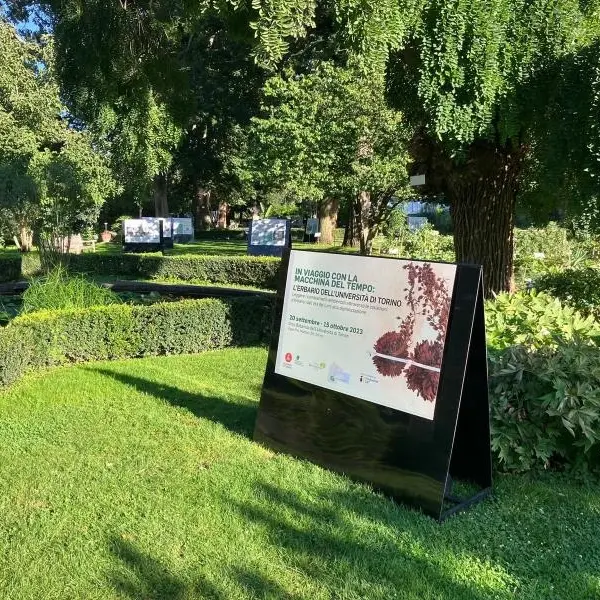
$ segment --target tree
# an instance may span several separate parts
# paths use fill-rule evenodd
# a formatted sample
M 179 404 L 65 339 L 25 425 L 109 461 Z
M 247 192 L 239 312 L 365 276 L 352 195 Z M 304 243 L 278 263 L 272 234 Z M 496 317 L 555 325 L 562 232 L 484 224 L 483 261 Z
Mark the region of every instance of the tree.
M 590 108 L 587 102 L 593 82 L 589 77 L 572 78 L 566 87 L 567 71 L 561 66 L 599 38 L 596 3 L 581 3 L 570 0 L 525 2 L 520 0 L 471 1 L 467 2 L 434 0 L 421 7 L 416 26 L 403 44 L 389 59 L 390 97 L 420 129 L 415 145 L 417 159 L 427 168 L 429 177 L 450 203 L 454 229 L 456 254 L 459 261 L 483 263 L 486 292 L 510 289 L 513 265 L 513 219 L 518 195 L 525 188 L 539 188 L 548 178 L 550 163 L 564 174 L 568 163 L 573 167 L 569 173 L 582 172 L 585 165 L 584 153 L 572 151 L 573 146 L 589 144 L 591 131 L 581 131 L 582 137 L 576 140 L 557 135 L 558 130 L 573 127 Z M 532 163 L 537 163 L 538 181 L 525 179 Z M 571 94 L 556 93 L 568 86 Z
M 0 206 L 3 210 L 4 217 L 11 225 L 12 233 L 18 235 L 22 251 L 31 250 L 34 223 L 38 214 L 38 191 L 29 167 L 32 160 L 46 148 L 56 147 L 61 138 L 61 129 L 58 119 L 60 108 L 57 85 L 48 72 L 38 69 L 43 60 L 46 49 L 42 46 L 22 40 L 17 34 L 14 28 L 3 20 L 0 14 Z
M 163 5 L 157 5 L 157 12 L 165 11 L 166 23 L 154 12 L 126 2 L 84 2 L 13 2 L 13 18 L 22 18 L 29 7 L 39 8 L 46 17 L 56 42 L 56 68 L 63 98 L 77 125 L 80 120 L 94 135 L 97 144 L 101 144 L 111 160 L 112 170 L 125 190 L 131 194 L 139 206 L 147 197 L 153 197 L 157 216 L 168 215 L 167 184 L 173 155 L 181 138 L 181 126 L 174 114 L 186 104 L 186 76 L 175 60 L 178 49 L 171 41 L 176 36 L 177 23 L 174 14 Z M 168 104 L 165 98 L 167 91 L 171 94 Z
M 99 211 L 107 195 L 116 190 L 105 162 L 92 148 L 88 133 L 67 131 L 59 152 L 45 151 L 37 154 L 30 165 L 29 169 L 36 184 L 39 201 L 38 217 L 40 230 L 40 248 L 48 254 L 52 254 L 57 248 L 60 252 L 64 249 L 62 240 L 68 239 L 71 233 L 78 232 L 97 221 Z
M 372 73 L 386 73 L 388 98 L 403 113 L 416 132 L 412 149 L 417 167 L 426 168 L 432 191 L 442 191 L 451 205 L 458 261 L 483 263 L 486 293 L 510 289 L 512 276 L 513 224 L 516 199 L 523 186 L 540 189 L 542 181 L 524 180 L 533 162 L 536 174 L 547 177 L 553 164 L 567 169 L 563 189 L 589 181 L 590 163 L 596 163 L 598 128 L 590 128 L 597 105 L 598 82 L 597 71 L 600 28 L 597 3 L 568 0 L 437 0 L 400 3 L 389 0 L 341 0 L 307 5 L 303 0 L 282 0 L 269 7 L 274 14 L 294 14 L 298 20 L 271 24 L 260 21 L 268 31 L 261 35 L 270 42 L 259 55 L 271 65 L 283 59 L 295 37 L 306 35 L 299 25 L 318 27 L 324 13 L 335 26 L 330 38 L 344 58 L 357 54 Z M 566 135 L 573 126 L 580 136 Z
M 220 225 L 224 226 L 229 205 L 245 204 L 253 199 L 254 191 L 249 185 L 237 163 L 247 144 L 246 126 L 258 110 L 260 93 L 266 74 L 255 62 L 252 53 L 251 38 L 239 32 L 227 16 L 210 13 L 196 23 L 180 59 L 188 75 L 189 94 L 187 123 L 183 140 L 174 158 L 174 167 L 180 184 L 194 199 L 200 224 L 207 219 L 212 208 L 221 214 Z
M 134 97 L 125 99 L 104 100 L 97 113 L 74 105 L 74 109 L 84 116 L 94 137 L 105 150 L 110 160 L 111 169 L 126 194 L 132 198 L 139 209 L 146 200 L 151 197 L 156 217 L 165 217 L 169 215 L 168 191 L 169 174 L 172 167 L 173 156 L 182 136 L 182 129 L 173 122 L 165 104 L 158 99 L 152 88 L 138 90 Z
M 179 190 L 193 190 L 204 207 L 206 199 L 220 197 L 223 211 L 230 190 L 239 187 L 233 173 L 223 167 L 230 149 L 235 146 L 234 126 L 245 123 L 254 106 L 264 76 L 253 60 L 250 44 L 252 33 L 247 23 L 242 23 L 225 4 L 217 11 L 207 3 L 153 2 L 132 3 L 95 0 L 84 3 L 50 0 L 36 3 L 15 2 L 17 8 L 40 6 L 49 17 L 56 37 L 59 59 L 57 65 L 66 102 L 71 112 L 84 120 L 100 140 L 106 140 L 110 145 L 113 169 L 126 190 L 133 193 L 140 205 L 148 195 L 154 195 L 157 215 L 168 213 L 167 188 L 173 181 Z M 16 9 L 15 18 L 24 14 Z
M 229 15 L 240 31 L 252 27 L 256 33 L 255 57 L 266 68 L 277 69 L 286 63 L 295 66 L 297 52 L 312 58 L 304 66 L 309 72 L 326 57 L 335 57 L 335 65 L 348 66 L 357 60 L 375 81 L 386 76 L 388 97 L 393 106 L 402 112 L 416 132 L 412 151 L 418 166 L 425 166 L 434 191 L 443 191 L 452 208 L 457 260 L 484 264 L 485 288 L 488 293 L 510 288 L 512 271 L 513 219 L 517 195 L 525 188 L 539 188 L 539 181 L 524 180 L 529 173 L 548 175 L 548 156 L 569 167 L 563 190 L 590 179 L 588 164 L 595 162 L 597 129 L 582 130 L 583 115 L 595 111 L 588 103 L 596 95 L 599 28 L 597 1 L 555 0 L 410 0 L 401 4 L 395 0 L 335 0 L 326 3 L 313 0 L 274 0 L 250 3 L 236 2 L 219 4 L 155 1 L 134 3 L 102 3 L 49 0 L 44 5 L 54 9 L 58 25 L 71 27 L 69 40 L 61 35 L 63 54 L 80 66 L 64 72 L 90 82 L 90 87 L 105 84 L 113 72 L 139 73 L 138 63 L 153 66 L 155 87 L 176 89 L 170 73 L 180 74 L 172 60 L 197 22 L 210 10 Z M 109 55 L 114 57 L 94 70 L 92 62 L 76 57 L 83 39 L 84 55 Z M 578 139 L 553 134 L 568 131 L 573 123 L 583 135 Z M 118 80 L 124 89 L 137 84 L 136 77 Z M 545 142 L 563 139 L 567 145 L 550 144 L 552 152 L 546 152 Z M 179 36 L 180 45 L 163 45 L 161 41 Z M 114 26 L 124 20 L 119 12 L 127 12 L 126 26 Z M 98 44 L 88 33 L 95 26 Z M 106 21 L 108 27 L 98 28 L 97 23 Z M 309 50 L 326 47 L 325 53 Z
M 278 186 L 293 192 L 300 197 L 313 199 L 317 202 L 322 234 L 328 244 L 333 240 L 333 228 L 340 201 L 348 197 L 359 216 L 359 230 L 362 253 L 370 254 L 373 239 L 392 208 L 391 197 L 401 198 L 407 188 L 408 132 L 400 112 L 387 107 L 383 77 L 372 77 L 357 67 L 341 67 L 324 61 L 309 72 L 303 74 L 289 73 L 272 77 L 265 86 L 262 116 L 253 120 L 251 155 L 257 182 L 265 186 Z
M 302 0 L 283 0 L 269 5 L 269 13 L 289 16 L 281 22 L 256 21 L 267 30 L 259 34 L 269 41 L 258 54 L 270 65 L 282 60 L 295 38 L 307 35 L 301 27 L 318 26 L 322 11 L 336 25 L 330 38 L 343 56 L 358 54 L 374 73 L 387 72 L 389 101 L 404 113 L 416 132 L 412 152 L 418 167 L 425 167 L 434 191 L 443 191 L 451 206 L 458 261 L 483 263 L 486 293 L 511 288 L 514 210 L 518 194 L 526 185 L 528 191 L 545 188 L 543 180 L 525 180 L 531 172 L 545 179 L 558 163 L 558 171 L 566 170 L 560 189 L 581 189 L 582 182 L 597 189 L 597 178 L 591 178 L 597 166 L 597 119 L 599 26 L 597 3 L 568 0 L 440 0 L 400 3 L 389 0 L 338 0 L 331 3 L 307 3 Z
M 66 112 L 60 101 L 58 88 L 53 71 L 53 47 L 51 37 L 46 37 L 39 43 L 22 39 L 12 26 L 0 19 L 0 206 L 5 217 L 12 222 L 23 252 L 31 249 L 34 229 L 42 233 L 52 231 L 65 236 L 80 227 L 94 222 L 99 208 L 106 197 L 115 189 L 103 157 L 94 149 L 89 134 L 71 128 L 64 117 Z

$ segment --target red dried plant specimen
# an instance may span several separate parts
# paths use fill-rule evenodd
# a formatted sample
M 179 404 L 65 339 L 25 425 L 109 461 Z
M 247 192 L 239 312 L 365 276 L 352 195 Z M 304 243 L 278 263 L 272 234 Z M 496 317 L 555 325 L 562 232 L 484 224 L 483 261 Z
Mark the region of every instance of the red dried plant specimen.
M 374 355 L 373 361 L 379 373 L 391 377 L 406 376 L 408 387 L 430 403 L 435 400 L 439 383 L 439 371 L 430 368 L 437 369 L 441 368 L 444 343 L 448 322 L 451 298 L 444 277 L 438 277 L 430 263 L 417 264 L 410 262 L 403 267 L 407 272 L 409 286 L 404 289 L 406 304 L 412 312 L 402 321 L 399 331 L 385 333 L 375 344 L 375 353 L 404 360 L 405 362 L 393 360 L 384 356 Z M 412 354 L 410 351 L 416 315 L 423 316 L 431 328 L 437 335 L 434 341 L 422 340 L 417 343 Z
M 437 332 L 437 341 L 443 341 L 445 337 L 448 321 L 450 305 L 450 296 L 444 279 L 437 276 L 431 264 L 427 263 L 417 265 L 411 262 L 403 267 L 408 273 L 409 287 L 405 289 L 407 302 L 415 312 L 425 316 L 432 329 Z
M 417 365 L 412 364 L 407 370 L 405 374 L 408 389 L 415 391 L 427 401 L 433 402 L 435 400 L 439 383 L 439 372 L 425 369 Z M 434 367 L 441 367 L 443 351 L 443 346 L 441 342 L 437 341 L 421 341 L 415 348 L 412 358 L 415 362 Z
M 387 332 L 380 337 L 375 344 L 374 347 L 376 353 L 392 357 L 405 359 L 408 357 L 413 331 L 414 320 L 411 315 L 404 320 L 401 325 L 399 330 Z M 372 358 L 377 370 L 381 375 L 391 377 L 396 377 L 400 376 L 406 365 L 402 362 L 376 355 Z

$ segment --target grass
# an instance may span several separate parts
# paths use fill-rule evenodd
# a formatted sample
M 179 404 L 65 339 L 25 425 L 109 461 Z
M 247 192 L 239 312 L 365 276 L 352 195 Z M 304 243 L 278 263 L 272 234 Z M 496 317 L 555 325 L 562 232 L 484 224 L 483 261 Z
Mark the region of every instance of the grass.
M 588 600 L 600 597 L 600 491 L 591 485 L 577 485 L 556 474 L 538 478 L 499 476 L 495 498 L 441 525 L 338 475 L 284 455 L 276 455 L 250 441 L 266 356 L 262 349 L 230 350 L 195 356 L 170 357 L 66 367 L 25 379 L 0 396 L 0 596 L 3 600 L 98 599 L 167 599 L 171 600 L 265 598 L 290 600 L 491 599 L 527 599 Z
M 58 310 L 83 308 L 120 303 L 120 298 L 113 292 L 80 275 L 71 275 L 63 268 L 58 267 L 44 277 L 33 279 L 23 294 L 22 312 L 26 313 L 42 310 Z
M 247 241 L 236 239 L 228 240 L 224 239 L 210 240 L 199 240 L 185 244 L 175 244 L 173 249 L 169 249 L 165 251 L 165 255 L 186 256 L 202 255 L 209 256 L 243 256 L 247 255 Z M 292 247 L 296 249 L 325 251 L 346 252 L 358 252 L 358 248 L 343 247 L 338 245 L 329 245 L 298 242 L 293 242 Z M 120 245 L 112 243 L 98 243 L 96 246 L 96 252 L 106 254 L 120 254 L 122 251 Z M 162 254 L 158 251 L 157 255 Z

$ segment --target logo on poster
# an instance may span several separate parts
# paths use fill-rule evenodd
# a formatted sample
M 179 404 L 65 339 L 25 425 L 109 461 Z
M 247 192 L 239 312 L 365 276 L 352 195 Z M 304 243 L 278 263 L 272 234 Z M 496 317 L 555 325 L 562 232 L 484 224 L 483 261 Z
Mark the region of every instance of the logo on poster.
M 293 356 L 290 352 L 286 353 L 284 358 L 287 363 L 291 363 Z
M 334 363 L 330 366 L 328 378 L 330 382 L 335 383 L 341 383 L 350 384 L 350 373 L 347 372 L 340 368 L 337 364 Z

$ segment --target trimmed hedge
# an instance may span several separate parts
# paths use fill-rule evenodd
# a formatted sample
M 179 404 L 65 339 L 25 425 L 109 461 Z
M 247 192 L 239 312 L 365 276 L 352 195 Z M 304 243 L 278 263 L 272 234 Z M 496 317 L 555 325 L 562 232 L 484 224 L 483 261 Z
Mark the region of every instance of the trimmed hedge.
M 30 369 L 42 368 L 71 362 L 131 358 L 158 355 L 193 353 L 235 345 L 239 346 L 256 344 L 268 341 L 271 324 L 273 303 L 270 299 L 250 297 L 225 301 L 212 299 L 190 300 L 146 306 L 114 305 L 79 310 L 38 312 L 16 318 L 6 327 L 0 330 L 0 387 L 11 384 Z
M 90 275 L 118 277 L 122 276 L 146 279 L 157 279 L 200 280 L 220 284 L 244 285 L 273 290 L 277 284 L 278 269 L 281 262 L 279 258 L 243 256 L 224 257 L 218 256 L 172 256 L 133 254 L 116 254 L 87 253 L 70 256 L 68 271 Z M 13 259 L 0 258 L 0 273 L 8 273 L 4 281 L 19 280 L 22 275 L 29 276 L 39 271 L 39 256 L 33 255 L 27 257 L 23 264 L 22 271 L 14 265 Z M 8 264 L 5 268 L 5 262 L 10 262 L 10 270 Z

